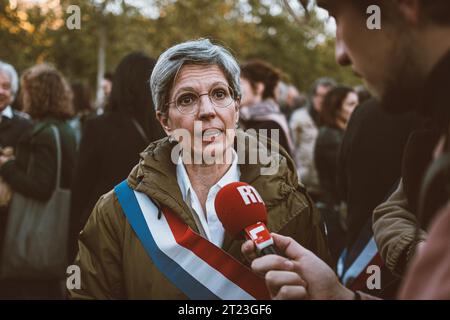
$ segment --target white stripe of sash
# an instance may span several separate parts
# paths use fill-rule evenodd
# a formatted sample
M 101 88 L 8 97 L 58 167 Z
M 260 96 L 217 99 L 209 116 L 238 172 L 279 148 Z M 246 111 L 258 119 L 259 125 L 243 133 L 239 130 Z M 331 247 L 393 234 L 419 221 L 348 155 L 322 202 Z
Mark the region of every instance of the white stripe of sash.
M 151 202 L 147 195 L 134 191 L 140 207 L 142 211 L 148 227 L 159 249 L 172 259 L 198 281 L 206 287 L 222 300 L 254 300 L 255 298 L 223 275 L 191 251 L 182 246 L 177 243 L 164 215 L 163 214 L 159 220 L 156 213 L 158 210 L 155 205 Z

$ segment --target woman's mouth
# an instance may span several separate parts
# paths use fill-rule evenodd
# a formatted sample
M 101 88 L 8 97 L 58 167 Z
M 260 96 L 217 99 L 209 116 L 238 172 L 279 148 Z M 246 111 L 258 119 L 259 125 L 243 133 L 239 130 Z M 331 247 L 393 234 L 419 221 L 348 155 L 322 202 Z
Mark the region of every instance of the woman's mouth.
M 214 128 L 215 129 L 208 129 L 203 131 L 202 140 L 204 142 L 212 142 L 219 137 L 223 133 L 222 130 Z

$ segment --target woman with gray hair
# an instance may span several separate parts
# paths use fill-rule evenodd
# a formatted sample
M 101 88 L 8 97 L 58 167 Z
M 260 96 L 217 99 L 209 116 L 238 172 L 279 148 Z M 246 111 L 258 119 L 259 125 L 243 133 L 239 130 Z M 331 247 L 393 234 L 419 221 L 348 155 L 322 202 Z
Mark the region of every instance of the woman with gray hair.
M 231 182 L 246 182 L 252 192 L 259 192 L 268 209 L 268 228 L 292 237 L 323 258 L 328 259 L 328 253 L 320 223 L 320 216 L 312 206 L 310 198 L 298 183 L 294 164 L 284 151 L 271 155 L 273 161 L 277 161 L 278 171 L 270 175 L 261 175 L 264 163 L 245 163 L 250 154 L 257 152 L 256 138 L 237 129 L 241 91 L 239 80 L 239 66 L 229 51 L 204 39 L 179 44 L 170 48 L 160 56 L 151 76 L 150 82 L 157 117 L 168 137 L 151 143 L 141 155 L 141 159 L 125 181 L 100 198 L 79 238 L 79 252 L 75 263 L 80 267 L 81 283 L 70 288 L 70 297 L 80 299 L 186 299 L 241 299 L 268 298 L 264 281 L 250 272 L 240 252 L 241 241 L 227 234 L 217 216 L 214 201 L 219 190 Z

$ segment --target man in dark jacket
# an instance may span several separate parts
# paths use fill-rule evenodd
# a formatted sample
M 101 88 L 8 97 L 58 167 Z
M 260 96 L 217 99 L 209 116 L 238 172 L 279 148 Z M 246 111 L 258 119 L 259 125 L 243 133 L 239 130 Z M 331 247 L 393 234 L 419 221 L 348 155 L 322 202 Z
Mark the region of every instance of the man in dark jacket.
M 423 0 L 397 1 L 377 0 L 345 1 L 317 0 L 318 4 L 328 10 L 337 20 L 336 58 L 341 65 L 352 65 L 355 71 L 362 75 L 377 96 L 382 97 L 382 107 L 392 112 L 403 112 L 409 110 L 416 110 L 429 120 L 428 130 L 414 132 L 410 137 L 403 155 L 402 180 L 394 194 L 386 202 L 375 209 L 373 230 L 377 246 L 387 266 L 396 274 L 404 274 L 413 259 L 415 260 L 405 276 L 405 289 L 400 297 L 423 298 L 422 292 L 427 292 L 426 298 L 450 299 L 448 287 L 450 273 L 441 271 L 449 270 L 447 255 L 449 239 L 448 233 L 436 223 L 448 221 L 448 207 L 442 211 L 449 202 L 450 140 L 449 131 L 450 109 L 450 18 L 450 2 L 446 0 L 427 1 Z M 298 285 L 304 290 L 281 290 L 291 274 L 272 272 L 270 277 L 277 280 L 276 291 L 272 295 L 277 298 L 299 298 L 344 299 L 361 298 L 362 294 L 354 294 L 340 284 L 330 270 L 320 269 L 324 264 L 315 259 L 305 250 L 288 240 L 280 239 L 284 247 L 291 248 L 287 258 L 299 258 L 295 265 L 286 265 L 286 270 L 295 270 L 309 286 Z M 256 272 L 263 273 L 274 269 L 274 256 L 265 256 L 254 262 Z M 381 30 L 374 30 L 366 13 L 369 6 L 383 15 Z M 411 286 L 420 277 L 420 285 Z M 269 278 L 268 287 L 275 288 Z M 431 230 L 429 240 L 425 230 Z M 279 257 L 276 263 L 281 264 Z
M 415 113 L 410 112 L 402 115 L 391 115 L 384 111 L 377 100 L 370 99 L 357 108 L 353 113 L 346 130 L 340 152 L 338 164 L 338 188 L 341 193 L 341 198 L 347 203 L 347 215 L 346 219 L 347 233 L 346 246 L 348 254 L 344 265 L 348 266 L 357 258 L 373 235 L 372 230 L 372 214 L 375 207 L 386 199 L 401 176 L 401 165 L 404 147 L 411 132 L 420 126 L 421 122 L 420 117 Z M 396 290 L 395 280 L 387 269 L 382 267 L 381 290 L 369 292 L 384 298 L 393 298 Z
M 13 110 L 11 106 L 18 89 L 18 77 L 14 68 L 10 65 L 1 61 L 0 62 L 0 155 L 1 153 L 1 149 L 9 147 L 15 150 L 19 140 L 23 133 L 32 127 L 29 117 L 24 113 Z M 6 224 L 7 208 L 0 206 L 0 251 L 2 246 L 4 234 L 4 229 Z
M 0 61 L 0 148 L 11 147 L 15 148 L 20 137 L 27 129 L 31 128 L 30 118 L 24 113 L 12 109 L 11 105 L 13 102 L 18 89 L 18 77 L 14 68 L 10 65 Z

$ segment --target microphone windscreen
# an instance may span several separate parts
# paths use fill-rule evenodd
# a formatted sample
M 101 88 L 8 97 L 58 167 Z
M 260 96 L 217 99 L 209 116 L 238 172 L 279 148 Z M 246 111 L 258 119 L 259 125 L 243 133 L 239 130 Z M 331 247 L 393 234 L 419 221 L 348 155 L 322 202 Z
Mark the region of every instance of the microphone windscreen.
M 267 225 L 267 213 L 265 205 L 261 197 L 255 188 L 244 182 L 233 182 L 223 187 L 217 194 L 215 200 L 215 209 L 218 217 L 227 233 L 235 238 L 244 238 L 244 233 L 243 232 L 246 227 L 261 222 Z

